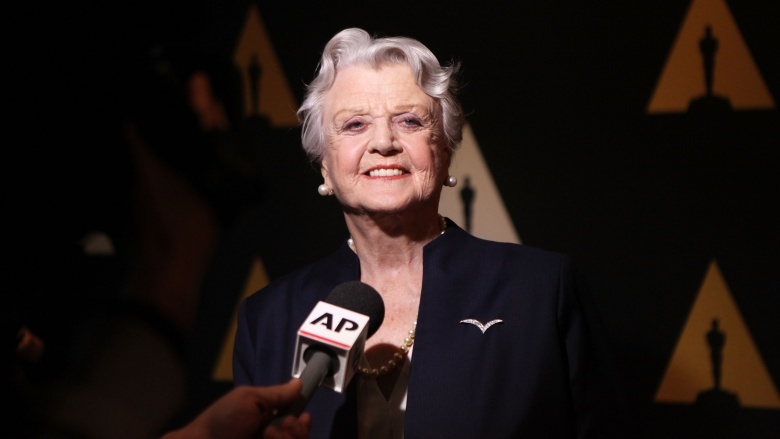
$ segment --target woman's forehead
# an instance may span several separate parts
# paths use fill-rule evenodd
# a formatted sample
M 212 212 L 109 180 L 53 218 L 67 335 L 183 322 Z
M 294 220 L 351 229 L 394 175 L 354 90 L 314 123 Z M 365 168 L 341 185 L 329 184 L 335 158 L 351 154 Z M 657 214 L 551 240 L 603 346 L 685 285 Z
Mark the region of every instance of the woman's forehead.
M 410 110 L 418 108 L 427 110 L 431 104 L 432 98 L 426 94 L 417 84 L 411 70 L 408 66 L 397 64 L 392 64 L 376 69 L 366 66 L 353 66 L 340 71 L 330 90 L 326 93 L 325 100 L 326 111 L 333 114 L 345 111 L 358 113 L 379 111 L 389 109 L 396 111 Z

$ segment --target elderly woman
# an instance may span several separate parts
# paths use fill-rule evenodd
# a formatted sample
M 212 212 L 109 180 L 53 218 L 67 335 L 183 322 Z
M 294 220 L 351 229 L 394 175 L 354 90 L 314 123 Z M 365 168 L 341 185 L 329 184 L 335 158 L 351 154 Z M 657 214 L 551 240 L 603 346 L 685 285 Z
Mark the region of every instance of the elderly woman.
M 334 36 L 325 48 L 317 74 L 298 113 L 303 125 L 302 140 L 306 153 L 323 174 L 319 194 L 333 197 L 341 204 L 350 236 L 332 255 L 280 279 L 248 298 L 240 308 L 234 355 L 235 384 L 268 385 L 289 381 L 297 331 L 315 304 L 341 283 L 357 279 L 376 288 L 385 303 L 385 319 L 378 331 L 367 340 L 359 371 L 344 394 L 326 390 L 317 392 L 306 408 L 311 414 L 313 438 L 433 438 L 576 437 L 586 424 L 586 322 L 572 281 L 571 266 L 566 256 L 525 246 L 477 239 L 437 212 L 442 189 L 458 184 L 447 172 L 460 138 L 465 115 L 455 97 L 457 65 L 443 66 L 423 44 L 407 37 L 373 38 L 361 29 L 347 29 Z

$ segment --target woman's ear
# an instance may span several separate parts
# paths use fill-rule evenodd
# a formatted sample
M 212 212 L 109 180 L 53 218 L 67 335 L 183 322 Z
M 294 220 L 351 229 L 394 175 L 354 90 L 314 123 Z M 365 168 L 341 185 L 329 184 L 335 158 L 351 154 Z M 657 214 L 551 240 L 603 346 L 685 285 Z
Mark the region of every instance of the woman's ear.
M 442 160 L 444 164 L 445 170 L 448 170 L 452 163 L 453 153 L 453 149 L 446 142 L 441 146 L 442 150 L 441 154 L 442 156 Z
M 320 169 L 324 182 L 328 187 L 332 187 L 329 180 L 329 171 L 327 162 L 323 158 L 323 160 L 320 164 Z

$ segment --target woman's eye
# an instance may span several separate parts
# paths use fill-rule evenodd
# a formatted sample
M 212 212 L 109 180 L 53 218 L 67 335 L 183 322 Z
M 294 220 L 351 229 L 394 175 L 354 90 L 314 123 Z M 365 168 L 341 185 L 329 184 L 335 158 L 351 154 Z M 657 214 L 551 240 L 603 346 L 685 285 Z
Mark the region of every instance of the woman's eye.
M 422 126 L 422 122 L 419 118 L 415 117 L 405 117 L 401 119 L 401 124 L 407 127 L 418 127 Z
M 358 120 L 353 120 L 348 122 L 344 125 L 344 129 L 349 131 L 353 131 L 362 129 L 365 125 L 362 121 Z

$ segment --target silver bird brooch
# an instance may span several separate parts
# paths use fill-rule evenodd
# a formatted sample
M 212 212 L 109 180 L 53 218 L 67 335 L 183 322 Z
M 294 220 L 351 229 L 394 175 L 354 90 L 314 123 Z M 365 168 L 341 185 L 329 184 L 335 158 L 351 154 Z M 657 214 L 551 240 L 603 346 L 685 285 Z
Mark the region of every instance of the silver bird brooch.
M 477 320 L 473 319 L 465 319 L 460 321 L 460 323 L 465 323 L 474 325 L 481 330 L 484 335 L 487 329 L 494 325 L 498 323 L 502 323 L 504 321 L 500 319 L 495 319 L 484 324 Z

